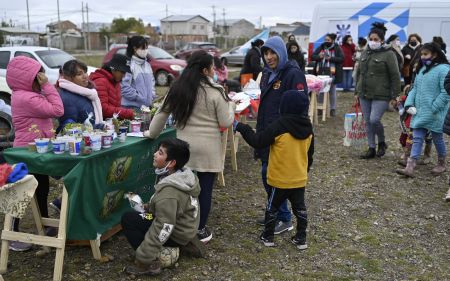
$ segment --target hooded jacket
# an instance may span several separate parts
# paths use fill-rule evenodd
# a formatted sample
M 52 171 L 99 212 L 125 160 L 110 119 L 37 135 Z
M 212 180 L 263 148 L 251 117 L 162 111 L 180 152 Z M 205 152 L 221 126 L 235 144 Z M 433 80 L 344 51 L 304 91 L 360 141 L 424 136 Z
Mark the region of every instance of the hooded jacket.
M 304 73 L 306 64 L 305 63 L 305 59 L 302 52 L 300 47 L 296 41 L 288 41 L 290 42 L 286 43 L 286 47 L 288 54 L 288 59 L 296 61 L 300 69 L 301 69 Z M 291 46 L 296 46 L 297 48 L 297 52 L 293 53 L 292 54 L 290 50 Z
M 33 91 L 32 86 L 35 78 L 42 66 L 36 60 L 22 56 L 18 56 L 10 61 L 7 67 L 6 80 L 8 85 L 12 91 L 11 104 L 12 116 L 12 120 L 15 131 L 14 147 L 25 146 L 30 142 L 34 142 L 34 139 L 41 137 L 50 138 L 53 136 L 52 130 L 53 126 L 52 118 L 61 117 L 64 113 L 64 109 L 62 101 L 59 94 L 53 85 L 48 82 L 41 86 L 41 92 L 37 92 Z M 39 133 L 30 132 L 31 125 L 36 125 Z
M 119 118 L 124 119 L 134 119 L 134 114 L 133 110 L 121 107 L 121 87 L 120 83 L 115 81 L 111 73 L 106 70 L 101 68 L 90 74 L 90 79 L 94 84 L 101 102 L 103 118 L 112 118 L 114 113 L 119 113 Z
M 187 168 L 183 169 L 169 175 L 158 182 L 155 186 L 155 192 L 149 202 L 149 210 L 153 217 L 153 221 L 145 236 L 145 238 L 136 251 L 136 259 L 143 263 L 147 264 L 159 257 L 160 252 L 163 245 L 169 238 L 173 241 L 181 245 L 185 245 L 197 235 L 197 229 L 199 224 L 200 214 L 198 198 L 200 191 L 200 187 L 198 179 L 191 170 Z
M 271 49 L 277 54 L 279 61 L 275 70 L 270 69 L 265 60 L 263 59 L 265 66 L 260 84 L 261 91 L 260 102 L 257 119 L 256 130 L 258 133 L 263 131 L 273 122 L 279 118 L 280 114 L 279 110 L 281 98 L 287 90 L 299 90 L 308 93 L 307 83 L 304 73 L 301 71 L 296 62 L 288 61 L 286 48 L 283 41 L 280 37 L 276 36 L 268 39 L 262 48 L 262 53 L 267 48 Z M 258 158 L 265 162 L 268 161 L 269 155 L 269 148 L 262 148 L 255 151 Z
M 261 51 L 258 47 L 254 46 L 247 53 L 244 59 L 243 69 L 242 67 L 240 74 L 245 74 L 252 73 L 253 75 L 253 80 L 256 80 L 258 75 L 263 69 L 261 65 Z

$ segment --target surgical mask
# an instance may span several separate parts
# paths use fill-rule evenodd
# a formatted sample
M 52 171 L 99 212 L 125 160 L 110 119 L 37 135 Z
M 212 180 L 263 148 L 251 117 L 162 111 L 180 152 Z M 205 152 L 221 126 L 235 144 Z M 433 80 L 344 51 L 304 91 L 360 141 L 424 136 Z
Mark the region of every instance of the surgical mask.
M 416 47 L 417 46 L 417 42 L 416 41 L 412 41 L 411 43 L 410 41 L 410 45 L 413 47 Z
M 369 41 L 368 44 L 369 44 L 369 48 L 372 50 L 376 50 L 381 48 L 381 42 L 373 41 Z
M 422 64 L 426 66 L 428 66 L 432 64 L 432 58 L 427 58 L 425 59 L 421 59 Z
M 164 175 L 168 173 L 168 167 L 170 163 L 170 162 L 163 168 L 155 168 L 155 170 L 154 170 L 156 175 Z
M 332 46 L 332 42 L 326 42 L 325 41 L 324 46 L 328 48 Z
M 136 52 L 137 56 L 143 59 L 145 59 L 147 57 L 148 51 L 147 49 L 140 49 L 136 50 Z
M 218 80 L 218 76 L 215 72 L 213 78 L 214 83 L 215 82 L 219 81 Z

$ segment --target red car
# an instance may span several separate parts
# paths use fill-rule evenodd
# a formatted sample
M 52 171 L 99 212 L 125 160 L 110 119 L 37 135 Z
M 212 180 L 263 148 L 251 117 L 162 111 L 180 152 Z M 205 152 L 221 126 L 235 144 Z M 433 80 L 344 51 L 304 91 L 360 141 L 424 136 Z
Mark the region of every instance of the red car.
M 180 50 L 178 51 L 174 54 L 175 58 L 183 59 L 188 60 L 192 53 L 199 50 L 204 50 L 211 54 L 211 55 L 219 57 L 220 55 L 220 51 L 214 43 L 206 42 L 191 42 L 186 45 Z
M 177 59 L 175 58 L 164 50 L 154 46 L 149 46 L 147 60 L 150 64 L 155 77 L 156 84 L 160 86 L 168 86 L 174 79 L 178 77 L 187 64 L 184 60 Z M 110 61 L 113 55 L 117 53 L 121 54 L 126 55 L 126 45 L 123 45 L 112 48 L 105 56 L 102 63 L 106 63 Z

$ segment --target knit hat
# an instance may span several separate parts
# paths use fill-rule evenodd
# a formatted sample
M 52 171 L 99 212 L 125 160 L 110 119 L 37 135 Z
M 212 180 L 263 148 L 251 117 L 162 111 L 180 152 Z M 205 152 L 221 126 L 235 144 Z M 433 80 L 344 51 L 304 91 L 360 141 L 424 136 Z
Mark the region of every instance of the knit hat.
M 119 54 L 114 54 L 114 56 L 112 58 L 106 65 L 110 67 L 112 69 L 110 70 L 115 70 L 120 71 L 125 73 L 127 72 L 131 73 L 130 64 L 129 60 L 128 59 L 125 55 Z
M 291 114 L 292 115 L 299 115 L 304 117 L 308 116 L 309 104 L 309 98 L 307 94 L 303 91 L 293 90 L 289 90 L 284 92 L 281 99 L 280 104 L 280 114 L 283 115 Z

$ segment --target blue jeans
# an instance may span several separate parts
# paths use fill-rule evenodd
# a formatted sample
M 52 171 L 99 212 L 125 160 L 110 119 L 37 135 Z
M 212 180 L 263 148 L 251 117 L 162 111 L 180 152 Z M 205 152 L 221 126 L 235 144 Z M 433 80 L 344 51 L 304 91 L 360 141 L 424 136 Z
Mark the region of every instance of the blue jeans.
M 342 86 L 344 90 L 348 90 L 352 88 L 353 83 L 352 74 L 352 70 L 343 70 L 343 77 Z
M 375 137 L 376 135 L 378 139 L 378 143 L 385 142 L 384 128 L 382 122 L 381 124 L 381 119 L 384 113 L 389 107 L 389 101 L 379 100 L 375 100 L 360 98 L 360 102 L 361 108 L 364 118 L 366 124 L 368 139 L 368 144 L 369 148 L 376 148 Z
M 284 222 L 288 222 L 291 221 L 292 215 L 288 207 L 287 200 L 285 199 L 281 204 L 278 210 L 278 212 L 277 219 Z M 267 181 L 267 170 L 268 162 L 263 161 L 262 163 L 261 172 L 262 179 L 267 195 L 268 201 L 271 196 L 273 187 L 268 184 Z
M 410 157 L 417 160 L 420 156 L 422 153 L 422 147 L 428 130 L 423 128 L 416 128 L 414 129 L 413 130 L 413 145 L 412 145 Z M 446 147 L 443 136 L 443 133 L 441 133 L 431 132 L 432 139 L 437 151 L 438 157 L 445 157 L 446 155 Z

